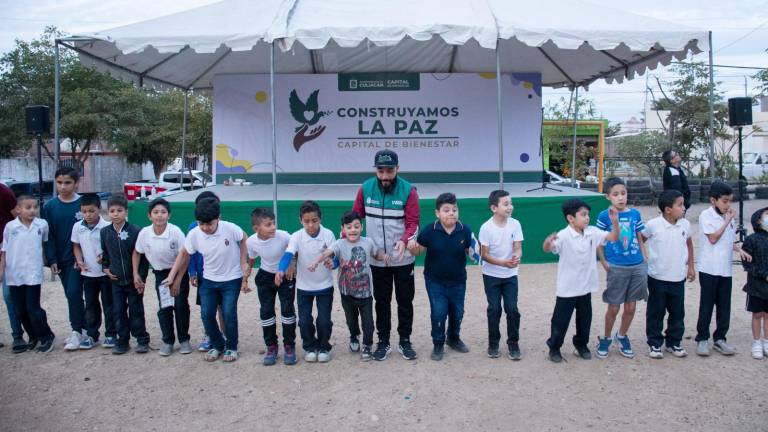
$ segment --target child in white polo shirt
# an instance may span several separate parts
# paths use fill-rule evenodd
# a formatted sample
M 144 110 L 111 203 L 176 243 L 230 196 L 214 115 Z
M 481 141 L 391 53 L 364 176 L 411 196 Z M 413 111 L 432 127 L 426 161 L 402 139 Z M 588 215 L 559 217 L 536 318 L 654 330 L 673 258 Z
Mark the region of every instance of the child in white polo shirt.
M 591 293 L 597 291 L 598 285 L 596 262 L 596 249 L 607 241 L 617 241 L 619 236 L 618 214 L 615 209 L 609 208 L 612 229 L 609 233 L 589 224 L 590 206 L 580 199 L 570 199 L 562 204 L 562 210 L 569 226 L 547 237 L 542 247 L 545 252 L 552 252 L 559 255 L 556 300 L 555 306 L 551 322 L 551 334 L 547 342 L 549 349 L 549 359 L 556 364 L 562 361 L 560 350 L 574 310 L 576 311 L 576 333 L 573 338 L 574 354 L 585 360 L 591 359 L 591 353 L 587 346 L 592 318 Z
M 737 351 L 726 342 L 726 334 L 729 328 L 730 318 L 732 283 L 732 266 L 733 252 L 737 251 L 744 260 L 751 260 L 750 256 L 742 251 L 736 240 L 737 228 L 734 220 L 736 213 L 730 207 L 733 192 L 730 186 L 721 181 L 714 181 L 711 186 L 709 194 L 710 207 L 702 212 L 699 217 L 699 256 L 697 265 L 699 274 L 699 282 L 701 288 L 696 340 L 697 344 L 696 353 L 701 356 L 708 356 L 710 352 L 708 341 L 710 336 L 710 325 L 713 309 L 717 308 L 716 327 L 713 337 L 715 350 L 724 355 L 733 355 Z
M 646 332 L 650 358 L 663 359 L 662 343 L 666 344 L 666 350 L 677 357 L 684 357 L 688 354 L 682 346 L 682 340 L 684 333 L 684 287 L 686 279 L 692 282 L 695 278 L 690 224 L 684 217 L 686 210 L 682 193 L 675 190 L 666 190 L 659 196 L 658 205 L 662 214 L 646 223 L 646 230 L 641 233 L 645 238 L 648 252 L 648 284 L 649 294 L 646 313 Z M 662 335 L 665 312 L 669 311 L 666 334 Z
M 336 239 L 332 232 L 321 225 L 321 211 L 319 205 L 314 201 L 309 200 L 302 203 L 300 207 L 300 221 L 303 228 L 293 233 L 275 276 L 275 285 L 279 286 L 284 282 L 283 278 L 295 254 L 298 254 L 296 282 L 300 332 L 305 353 L 305 362 L 328 362 L 331 358 L 330 352 L 332 347 L 330 341 L 332 327 L 331 314 L 333 298 L 333 283 L 332 274 L 328 264 L 313 271 L 308 270 L 314 261 L 327 249 L 331 248 Z M 312 315 L 313 303 L 317 303 L 317 317 L 316 322 Z
M 48 225 L 46 221 L 37 217 L 38 211 L 38 201 L 31 196 L 25 195 L 17 198 L 18 217 L 7 224 L 4 229 L 0 260 L 0 282 L 5 276 L 17 315 L 30 334 L 29 350 L 39 342 L 38 352 L 49 352 L 53 349 L 54 335 L 47 322 L 46 312 L 40 305 L 41 286 L 43 281 L 43 243 L 48 241 Z
M 144 283 L 138 271 L 142 253 L 146 257 L 152 267 L 155 278 L 155 286 L 159 304 L 158 317 L 162 334 L 163 345 L 159 352 L 160 356 L 168 356 L 172 354 L 175 341 L 174 328 L 174 320 L 176 325 L 176 333 L 180 346 L 179 353 L 188 354 L 192 352 L 189 333 L 190 311 L 188 300 L 190 287 L 187 273 L 183 272 L 180 283 L 169 286 L 161 283 L 168 275 L 185 241 L 185 237 L 179 227 L 168 222 L 171 215 L 171 206 L 164 198 L 158 198 L 149 203 L 148 210 L 148 216 L 153 225 L 142 228 L 137 239 L 132 259 L 132 263 L 134 270 L 134 284 L 137 289 L 144 290 Z
M 279 286 L 275 284 L 275 275 L 278 271 L 279 263 L 288 245 L 291 235 L 285 231 L 276 229 L 275 216 L 272 210 L 267 208 L 255 208 L 250 216 L 254 233 L 246 242 L 248 251 L 249 263 L 249 270 L 244 279 L 245 284 L 257 257 L 261 258 L 259 269 L 255 277 L 260 306 L 260 319 L 264 335 L 264 340 L 267 348 L 263 361 L 264 366 L 274 365 L 277 361 L 278 349 L 278 344 L 275 308 L 275 299 L 279 296 L 284 348 L 284 355 L 283 360 L 286 365 L 292 365 L 296 363 L 295 345 L 296 327 L 296 318 L 294 305 L 295 297 L 295 284 L 293 280 L 294 266 L 290 267 L 285 281 Z
M 113 348 L 117 342 L 117 334 L 114 317 L 112 291 L 109 279 L 103 271 L 100 258 L 102 254 L 100 235 L 102 229 L 111 225 L 100 216 L 101 200 L 99 196 L 93 193 L 80 195 L 80 211 L 84 219 L 74 224 L 71 236 L 72 245 L 77 267 L 81 276 L 85 300 L 85 314 L 86 334 L 81 341 L 79 346 L 75 345 L 71 349 L 90 349 L 98 342 L 103 310 L 105 330 L 105 338 L 102 344 L 103 348 Z
M 190 255 L 200 251 L 205 263 L 205 272 L 199 284 L 203 323 L 207 334 L 210 338 L 211 348 L 204 356 L 204 361 L 213 362 L 220 358 L 226 362 L 235 362 L 238 358 L 238 325 L 237 304 L 241 290 L 249 293 L 248 285 L 242 283 L 243 276 L 248 270 L 246 241 L 247 237 L 246 233 L 236 225 L 220 219 L 220 202 L 214 198 L 208 198 L 198 201 L 195 210 L 195 218 L 199 225 L 190 231 L 171 271 L 163 283 L 179 285 L 184 277 L 181 273 L 186 271 Z M 221 303 L 225 325 L 224 336 L 219 329 L 216 319 L 217 309 Z

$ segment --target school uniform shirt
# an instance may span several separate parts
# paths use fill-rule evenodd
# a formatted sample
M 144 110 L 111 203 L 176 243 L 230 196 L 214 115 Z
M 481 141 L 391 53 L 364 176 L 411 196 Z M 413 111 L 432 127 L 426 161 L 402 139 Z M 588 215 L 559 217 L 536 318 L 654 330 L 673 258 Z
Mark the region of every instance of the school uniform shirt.
M 687 239 L 691 237 L 690 222 L 684 218 L 679 219 L 675 224 L 671 224 L 660 215 L 646 223 L 646 229 L 643 234 L 647 239 L 646 243 L 648 250 L 648 275 L 658 280 L 672 282 L 679 282 L 685 280 L 687 276 L 687 266 L 688 256 Z
M 446 285 L 453 285 L 465 283 L 467 278 L 466 267 L 466 250 L 472 247 L 472 229 L 467 225 L 458 220 L 450 235 L 446 232 L 441 222 L 437 220 L 432 223 L 423 226 L 417 237 L 418 244 L 426 248 L 426 255 L 424 263 L 424 276 L 435 280 Z
M 372 281 L 372 273 L 370 267 L 372 259 L 376 256 L 375 246 L 372 239 L 365 237 L 360 237 L 358 241 L 353 243 L 344 238 L 336 241 L 331 248 L 340 263 L 338 271 L 338 283 L 341 294 L 357 298 L 369 298 L 373 296 Z
M 622 266 L 634 266 L 642 263 L 644 259 L 638 238 L 641 232 L 646 229 L 639 211 L 635 209 L 628 209 L 618 213 L 619 231 L 619 239 L 615 242 L 606 242 L 604 249 L 604 254 L 606 259 L 611 265 Z M 612 223 L 609 214 L 608 209 L 601 211 L 597 219 L 596 227 L 602 230 L 610 232 L 612 229 Z
M 326 289 L 333 286 L 332 272 L 322 263 L 318 265 L 314 272 L 309 271 L 308 267 L 314 262 L 323 251 L 332 247 L 336 239 L 333 233 L 329 230 L 321 225 L 319 231 L 316 236 L 312 237 L 303 229 L 298 230 L 292 234 L 285 252 L 293 254 L 298 254 L 297 263 L 296 288 L 305 291 L 317 291 Z
M 81 221 L 83 217 L 80 211 L 80 196 L 75 193 L 75 200 L 68 202 L 62 202 L 58 196 L 45 203 L 42 209 L 41 216 L 48 223 L 50 240 L 45 246 L 45 252 L 48 265 L 58 264 L 59 269 L 75 262 L 71 241 L 71 231 L 75 223 Z
M 190 255 L 199 252 L 203 257 L 205 264 L 205 271 L 204 278 L 214 282 L 225 282 L 243 277 L 240 261 L 240 248 L 238 242 L 245 241 L 243 229 L 233 223 L 219 220 L 217 230 L 212 234 L 208 235 L 196 227 L 189 232 L 184 243 L 185 248 Z
M 274 237 L 264 240 L 260 239 L 257 234 L 251 235 L 246 242 L 249 259 L 261 258 L 260 269 L 270 273 L 277 273 L 280 261 L 287 247 L 291 237 L 288 232 L 281 230 L 276 230 Z
M 152 225 L 143 228 L 139 233 L 136 243 L 135 248 L 138 253 L 144 254 L 155 272 L 156 271 L 172 269 L 179 252 L 185 241 L 185 237 L 180 228 L 173 224 L 168 223 L 161 234 L 156 234 Z
M 514 244 L 515 242 L 524 240 L 521 225 L 515 218 L 508 218 L 506 225 L 502 227 L 497 226 L 492 217 L 482 225 L 479 232 L 479 241 L 481 245 L 488 247 L 489 253 L 493 258 L 505 260 L 511 259 L 514 255 Z M 507 278 L 518 275 L 519 267 L 511 268 L 500 266 L 486 262 L 482 262 L 482 273 L 489 276 L 500 278 Z
M 717 242 L 712 245 L 706 234 L 712 234 L 719 230 L 725 223 L 725 219 L 723 215 L 719 214 L 714 207 L 709 207 L 700 214 L 699 219 L 699 243 L 697 269 L 700 272 L 715 276 L 730 277 L 732 276 L 733 247 L 736 240 L 736 221 L 732 219 Z
M 46 221 L 35 217 L 27 228 L 18 217 L 6 224 L 3 234 L 2 250 L 5 254 L 5 281 L 8 286 L 39 285 L 43 284 L 43 243 L 48 241 L 49 229 Z
M 605 243 L 605 239 L 610 233 L 599 229 L 593 226 L 587 226 L 582 233 L 579 233 L 569 225 L 557 233 L 553 246 L 552 252 L 559 255 L 556 296 L 565 298 L 581 296 L 598 290 L 598 282 L 596 262 L 596 253 L 597 247 Z
M 108 227 L 112 224 L 100 217 L 98 222 L 92 227 L 88 226 L 85 220 L 75 223 L 72 228 L 71 243 L 79 244 L 82 254 L 83 260 L 88 270 L 80 272 L 82 276 L 91 277 L 100 277 L 105 276 L 99 257 L 102 253 L 100 234 L 101 229 Z

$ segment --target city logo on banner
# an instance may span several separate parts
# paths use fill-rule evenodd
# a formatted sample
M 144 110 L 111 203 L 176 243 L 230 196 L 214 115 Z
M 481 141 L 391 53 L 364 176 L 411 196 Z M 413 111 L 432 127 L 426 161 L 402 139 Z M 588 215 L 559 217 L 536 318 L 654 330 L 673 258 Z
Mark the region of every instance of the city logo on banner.
M 295 129 L 295 134 L 293 140 L 293 147 L 298 152 L 302 145 L 319 137 L 327 128 L 323 125 L 314 126 L 319 122 L 321 118 L 332 113 L 332 111 L 320 111 L 318 101 L 319 90 L 313 91 L 305 102 L 302 102 L 295 89 L 291 91 L 289 98 L 290 110 L 293 117 L 299 125 Z

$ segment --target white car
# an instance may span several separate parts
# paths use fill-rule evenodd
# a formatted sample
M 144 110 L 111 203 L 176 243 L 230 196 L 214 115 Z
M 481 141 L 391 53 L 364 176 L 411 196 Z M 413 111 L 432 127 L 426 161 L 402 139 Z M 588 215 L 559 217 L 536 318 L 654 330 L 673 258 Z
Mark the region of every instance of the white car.
M 746 152 L 743 155 L 743 175 L 748 179 L 761 177 L 764 173 L 768 172 L 768 153 Z
M 563 177 L 556 173 L 549 170 L 545 170 L 550 179 L 548 183 L 566 186 L 571 186 L 571 179 Z M 577 188 L 581 188 L 581 181 L 575 180 L 576 183 L 574 187 Z

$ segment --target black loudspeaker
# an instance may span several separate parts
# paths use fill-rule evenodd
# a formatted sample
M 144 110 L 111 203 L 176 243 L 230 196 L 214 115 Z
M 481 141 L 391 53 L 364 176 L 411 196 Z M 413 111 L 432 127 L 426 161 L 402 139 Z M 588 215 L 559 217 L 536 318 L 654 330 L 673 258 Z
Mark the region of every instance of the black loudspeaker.
M 732 98 L 728 99 L 729 126 L 743 126 L 752 124 L 752 99 L 748 97 L 740 97 L 736 98 Z
M 49 116 L 49 107 L 42 105 L 37 105 L 33 106 L 29 106 L 25 107 L 26 130 L 28 134 L 33 134 L 33 135 L 49 133 L 50 129 Z

